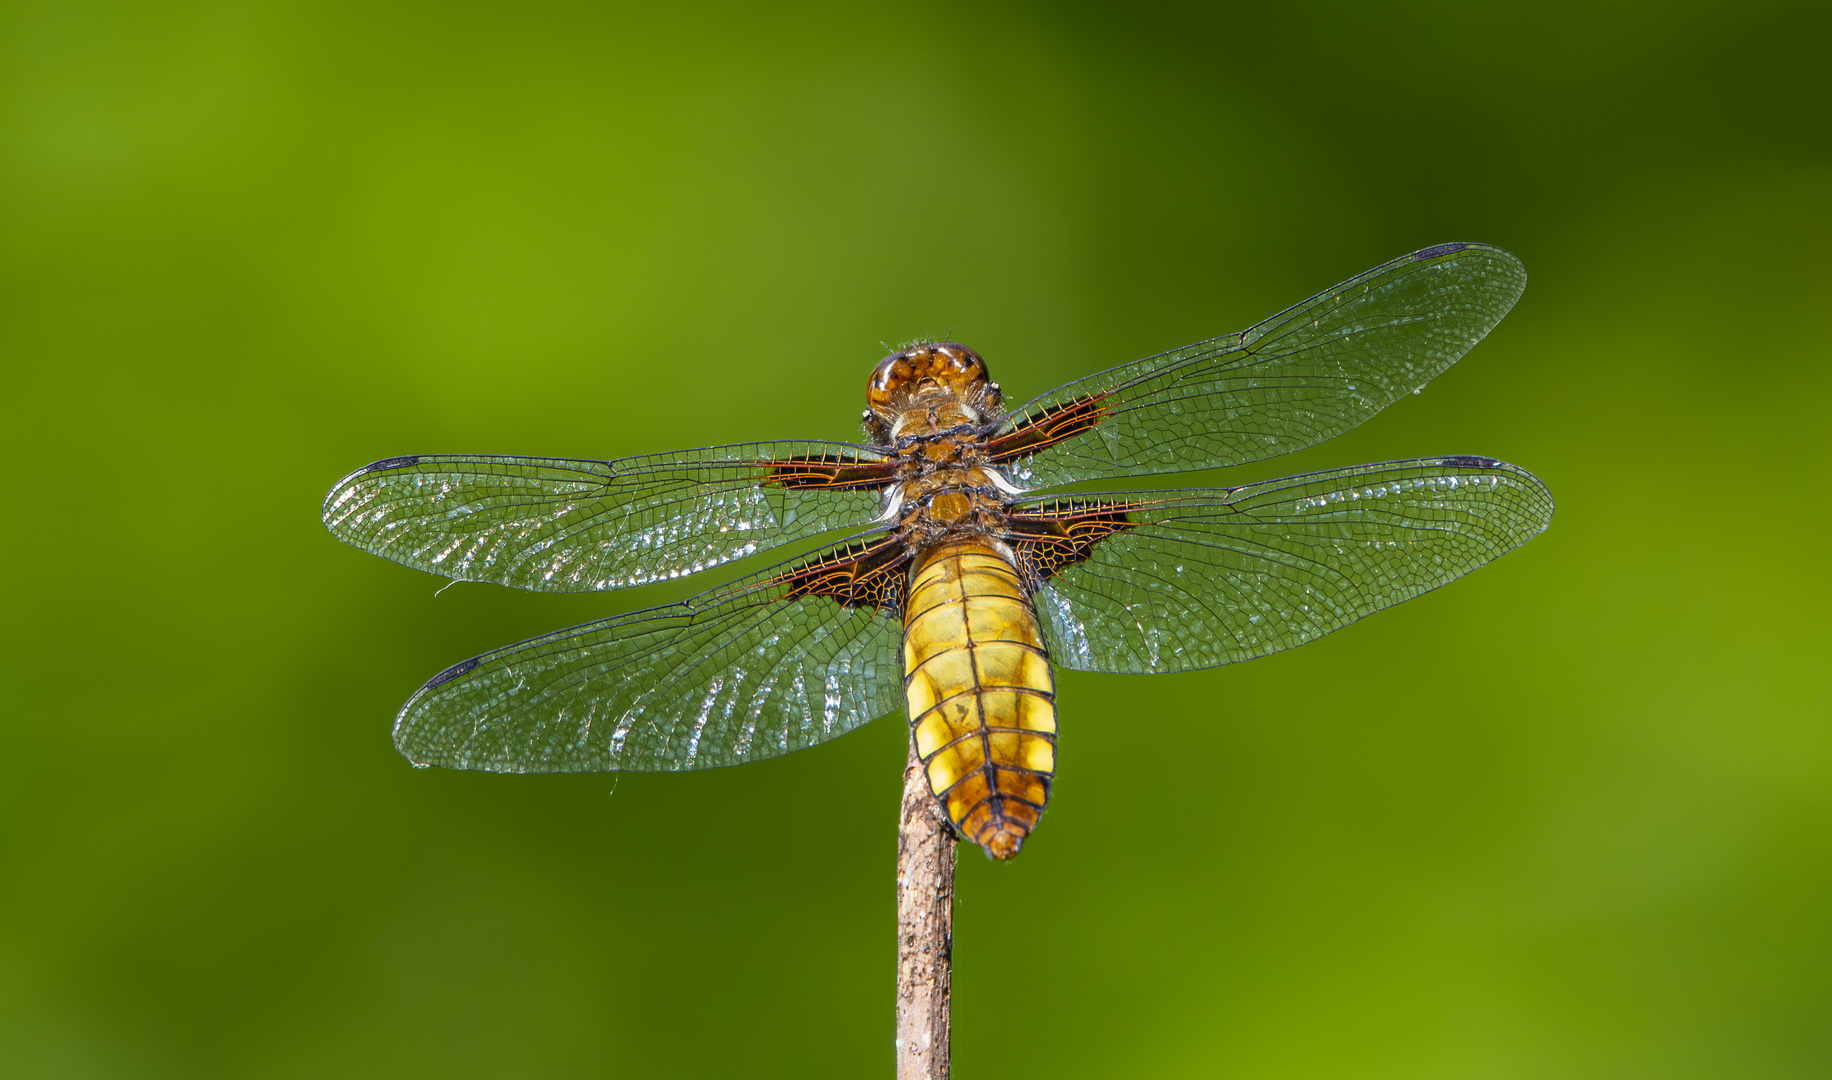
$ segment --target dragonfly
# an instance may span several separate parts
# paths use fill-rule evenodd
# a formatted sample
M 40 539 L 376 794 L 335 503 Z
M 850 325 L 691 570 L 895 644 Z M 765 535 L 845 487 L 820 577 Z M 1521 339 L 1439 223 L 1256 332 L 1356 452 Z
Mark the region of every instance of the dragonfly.
M 1015 856 L 1041 820 L 1057 770 L 1056 668 L 1103 673 L 1183 672 L 1243 661 L 1304 643 L 1444 584 L 1527 542 L 1549 526 L 1554 500 L 1527 470 L 1485 456 L 1455 455 L 1368 464 L 1228 487 L 1083 492 L 1080 484 L 1248 464 L 1311 446 L 1353 428 L 1451 367 L 1509 312 L 1526 284 L 1522 263 L 1497 246 L 1456 242 L 1423 249 L 1367 271 L 1249 328 L 1085 376 L 1010 409 L 981 355 L 956 342 L 920 342 L 885 357 L 868 377 L 862 441 L 768 441 L 605 460 L 454 454 L 399 455 L 364 466 L 335 484 L 322 505 L 330 533 L 366 551 L 443 577 L 552 593 L 611 590 L 676 579 L 800 541 L 813 550 L 685 600 L 601 619 L 477 655 L 434 675 L 397 713 L 393 741 L 415 765 L 504 772 L 679 771 L 738 765 L 819 745 L 884 715 L 903 711 L 930 790 L 954 831 L 1000 861 Z

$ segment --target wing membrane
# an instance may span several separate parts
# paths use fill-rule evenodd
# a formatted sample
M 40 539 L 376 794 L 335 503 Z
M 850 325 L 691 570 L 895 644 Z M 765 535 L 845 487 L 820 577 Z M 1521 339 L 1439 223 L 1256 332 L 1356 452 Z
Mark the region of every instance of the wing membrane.
M 1479 342 L 1516 302 L 1525 284 L 1524 268 L 1509 252 L 1482 244 L 1449 244 L 1408 255 L 1359 275 L 1242 333 L 1219 337 L 1085 377 L 1048 393 L 1015 412 L 1010 427 L 994 439 L 994 454 L 1008 461 L 1013 482 L 1036 490 L 1081 480 L 1221 467 L 1259 460 L 1311 446 L 1358 425 L 1401 396 L 1426 384 Z
M 379 461 L 341 480 L 325 499 L 322 519 L 333 534 L 354 546 L 421 570 L 460 580 L 485 581 L 538 591 L 573 592 L 613 589 L 681 576 L 779 545 L 837 529 L 860 527 L 874 515 L 889 467 L 849 445 L 816 442 L 738 445 L 604 461 L 499 456 L 427 455 Z
M 885 544 L 840 548 L 786 570 L 767 572 L 679 603 L 605 619 L 496 650 L 443 671 L 406 702 L 395 723 L 395 745 L 414 763 L 501 772 L 676 771 L 723 766 L 771 757 L 825 741 L 901 707 L 900 623 L 869 603 L 842 604 L 835 591 L 869 597 L 873 584 L 836 571 L 858 568 L 885 581 L 900 582 L 900 557 L 884 561 Z
M 1237 662 L 1301 644 L 1455 579 L 1533 538 L 1548 526 L 1554 503 L 1542 483 L 1524 469 L 1487 459 L 1462 457 L 1413 460 L 1335 470 L 1234 488 L 1084 497 L 1018 506 L 1019 519 L 1082 521 L 1087 527 L 1062 529 L 1061 550 L 1069 551 L 1076 536 L 1087 537 L 1036 595 L 1055 663 L 1080 670 L 1126 673 L 1183 671 Z

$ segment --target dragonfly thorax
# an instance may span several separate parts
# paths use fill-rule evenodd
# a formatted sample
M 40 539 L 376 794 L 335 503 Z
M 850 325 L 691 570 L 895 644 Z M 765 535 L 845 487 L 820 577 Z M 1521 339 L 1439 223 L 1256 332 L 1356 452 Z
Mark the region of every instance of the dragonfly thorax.
M 924 459 L 919 452 L 906 457 L 905 466 L 909 470 L 896 486 L 897 526 L 912 554 L 943 540 L 966 535 L 989 535 L 996 531 L 1006 501 L 993 477 L 994 468 L 979 461 L 936 463 Z M 968 444 L 969 453 L 978 447 Z
M 868 415 L 868 429 L 876 422 L 883 451 L 895 459 L 895 479 L 888 497 L 889 515 L 913 559 L 934 546 L 966 537 L 985 538 L 996 534 L 1009 495 L 1016 492 L 993 464 L 988 439 L 1003 421 L 996 386 L 986 381 L 984 361 L 962 345 L 924 345 L 887 357 L 874 373 L 869 392 L 874 408 Z

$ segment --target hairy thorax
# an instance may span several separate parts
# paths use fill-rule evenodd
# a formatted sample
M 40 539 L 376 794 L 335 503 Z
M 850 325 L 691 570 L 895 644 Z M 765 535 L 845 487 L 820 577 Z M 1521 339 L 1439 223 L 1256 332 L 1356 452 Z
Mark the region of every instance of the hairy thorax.
M 942 543 L 958 539 L 982 539 L 1004 549 L 998 538 L 1006 504 L 1017 491 L 990 461 L 987 441 L 1003 420 L 999 387 L 988 379 L 984 361 L 970 349 L 950 342 L 917 346 L 886 358 L 875 370 L 868 385 L 867 433 L 897 458 L 897 480 L 887 492 L 886 521 L 896 526 L 910 554 L 918 556 Z

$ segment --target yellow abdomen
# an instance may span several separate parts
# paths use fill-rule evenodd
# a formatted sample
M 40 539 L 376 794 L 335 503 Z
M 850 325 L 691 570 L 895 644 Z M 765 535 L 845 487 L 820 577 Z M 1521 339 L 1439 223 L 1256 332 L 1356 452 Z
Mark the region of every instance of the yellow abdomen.
M 946 544 L 929 553 L 913 572 L 905 614 L 904 646 L 906 698 L 917 750 L 934 793 L 959 832 L 998 859 L 1012 858 L 1035 826 L 1047 802 L 1055 765 L 1056 728 L 1053 680 L 1037 617 L 1012 564 L 985 542 L 965 541 Z

